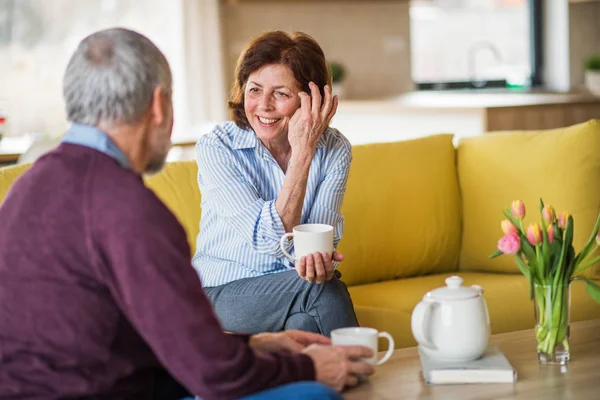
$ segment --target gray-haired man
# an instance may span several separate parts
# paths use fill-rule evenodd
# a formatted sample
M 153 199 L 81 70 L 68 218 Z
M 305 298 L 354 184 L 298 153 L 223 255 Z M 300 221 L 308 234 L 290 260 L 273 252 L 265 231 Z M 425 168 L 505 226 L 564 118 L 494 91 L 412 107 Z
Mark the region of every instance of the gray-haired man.
M 343 386 L 357 384 L 355 374 L 371 374 L 373 367 L 353 359 L 370 356 L 370 350 L 360 347 L 335 348 L 321 335 L 293 331 L 275 334 L 243 335 L 224 334 L 188 258 L 190 254 L 184 230 L 171 213 L 143 183 L 140 174 L 159 170 L 166 161 L 173 121 L 170 69 L 164 55 L 144 36 L 124 29 L 111 29 L 95 33 L 83 40 L 70 60 L 63 82 L 68 119 L 74 123 L 59 147 L 40 159 L 15 183 L 0 208 L 0 399 L 104 398 L 109 399 L 152 399 L 161 391 L 158 378 L 164 370 L 191 393 L 207 398 L 237 398 L 295 381 L 319 381 L 329 386 L 317 383 L 288 385 L 257 394 L 251 398 L 289 398 L 293 395 L 335 399 Z M 170 399 L 186 394 L 184 390 L 167 394 Z

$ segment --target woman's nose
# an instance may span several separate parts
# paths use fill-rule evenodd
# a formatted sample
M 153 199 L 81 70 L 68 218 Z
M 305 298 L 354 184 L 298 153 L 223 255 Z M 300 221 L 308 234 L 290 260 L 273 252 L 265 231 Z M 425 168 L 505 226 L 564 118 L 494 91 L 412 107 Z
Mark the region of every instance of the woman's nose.
M 272 97 L 269 95 L 265 93 L 263 93 L 260 99 L 259 103 L 259 107 L 263 110 L 270 110 L 272 107 Z

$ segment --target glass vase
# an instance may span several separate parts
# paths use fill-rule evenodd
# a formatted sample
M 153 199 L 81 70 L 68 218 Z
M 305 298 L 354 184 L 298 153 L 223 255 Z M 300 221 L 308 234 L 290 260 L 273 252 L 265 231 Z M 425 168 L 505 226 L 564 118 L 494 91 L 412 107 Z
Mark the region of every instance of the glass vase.
M 536 285 L 534 287 L 534 308 L 536 320 L 536 326 L 535 330 L 536 336 L 538 360 L 540 364 L 555 364 L 564 365 L 570 362 L 570 285 L 558 284 L 554 286 Z

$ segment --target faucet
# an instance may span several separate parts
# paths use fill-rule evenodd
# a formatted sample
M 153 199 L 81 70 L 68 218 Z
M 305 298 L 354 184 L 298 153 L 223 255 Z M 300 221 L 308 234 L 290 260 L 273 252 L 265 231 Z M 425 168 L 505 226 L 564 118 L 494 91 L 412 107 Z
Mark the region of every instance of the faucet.
M 501 54 L 497 47 L 492 43 L 488 41 L 480 41 L 474 43 L 469 46 L 467 55 L 468 59 L 468 75 L 472 85 L 477 88 L 481 88 L 488 84 L 486 80 L 477 80 L 476 61 L 476 57 L 480 50 L 490 50 L 498 64 L 501 65 L 503 64 L 503 59 Z

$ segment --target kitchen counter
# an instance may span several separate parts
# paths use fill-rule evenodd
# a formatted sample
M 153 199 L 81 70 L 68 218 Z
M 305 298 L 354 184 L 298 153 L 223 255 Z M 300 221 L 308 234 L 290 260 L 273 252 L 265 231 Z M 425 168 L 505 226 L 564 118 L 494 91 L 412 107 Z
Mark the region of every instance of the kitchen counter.
M 491 89 L 479 91 L 460 90 L 454 91 L 421 91 L 406 93 L 394 98 L 379 100 L 341 100 L 339 105 L 347 111 L 354 110 L 373 110 L 379 108 L 390 111 L 417 110 L 425 110 L 429 109 L 439 111 L 479 110 L 489 108 L 538 106 L 543 105 L 578 104 L 600 104 L 600 98 L 584 92 L 580 93 L 520 92 L 502 89 L 496 90 Z
M 456 143 L 463 137 L 480 135 L 489 132 L 513 130 L 536 130 L 557 128 L 572 125 L 592 119 L 600 119 L 600 98 L 585 92 L 579 93 L 517 92 L 504 89 L 485 89 L 480 91 L 459 90 L 453 91 L 428 91 L 407 93 L 393 98 L 378 100 L 341 100 L 332 124 L 343 132 L 353 144 L 409 139 L 437 133 L 454 133 Z

